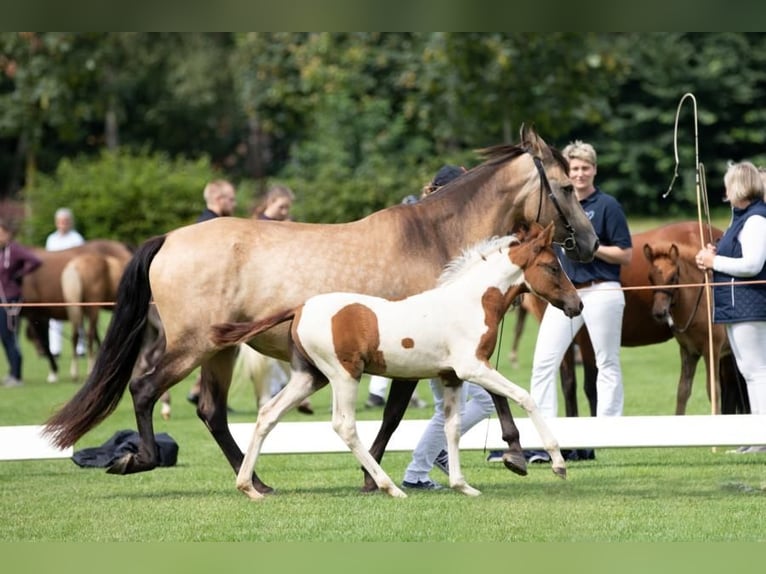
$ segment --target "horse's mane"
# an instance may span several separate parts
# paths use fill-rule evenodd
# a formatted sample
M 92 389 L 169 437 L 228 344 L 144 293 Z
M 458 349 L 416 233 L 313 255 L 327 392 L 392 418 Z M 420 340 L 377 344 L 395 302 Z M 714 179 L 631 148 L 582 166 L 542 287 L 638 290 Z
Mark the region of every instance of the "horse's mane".
M 444 268 L 437 281 L 437 286 L 442 287 L 454 281 L 474 265 L 485 260 L 487 256 L 508 247 L 512 244 L 516 244 L 520 242 L 518 238 L 514 235 L 507 235 L 503 236 L 496 236 L 483 240 L 464 250 L 461 254 L 450 261 Z
M 489 168 L 495 168 L 508 162 L 522 155 L 528 151 L 522 144 L 499 144 L 492 146 L 476 150 L 477 155 L 483 160 L 482 163 L 469 170 L 464 174 L 446 184 L 424 198 L 423 199 L 441 194 L 445 190 L 454 187 L 461 186 L 469 182 L 476 186 L 476 179 L 480 177 L 484 177 Z M 552 147 L 548 147 L 556 163 L 567 173 L 568 171 L 568 162 L 561 152 Z

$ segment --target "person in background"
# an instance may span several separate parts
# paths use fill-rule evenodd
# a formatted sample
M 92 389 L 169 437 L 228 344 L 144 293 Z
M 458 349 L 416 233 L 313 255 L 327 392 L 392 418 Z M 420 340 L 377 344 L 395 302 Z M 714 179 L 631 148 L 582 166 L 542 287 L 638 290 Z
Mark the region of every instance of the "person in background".
M 439 379 L 429 380 L 434 399 L 434 412 L 427 426 L 413 451 L 412 458 L 404 473 L 402 486 L 408 489 L 433 490 L 442 488 L 440 484 L 432 480 L 429 475 L 434 466 L 446 474 L 449 474 L 449 463 L 444 425 L 445 421 L 443 393 L 443 387 Z M 482 420 L 486 419 L 494 410 L 494 404 L 488 392 L 478 385 L 467 381 L 462 384 L 462 391 L 460 396 L 461 414 L 461 435 L 467 431 Z M 423 187 L 421 197 L 427 196 L 463 174 L 466 170 L 460 166 L 444 165 L 437 173 L 433 179 Z
M 0 337 L 9 365 L 9 374 L 3 381 L 4 387 L 17 387 L 23 385 L 22 374 L 22 356 L 17 337 L 17 326 L 20 307 L 13 305 L 21 302 L 22 286 L 22 280 L 24 276 L 38 268 L 41 264 L 41 260 L 33 253 L 13 240 L 14 234 L 13 226 L 7 221 L 0 219 L 0 304 Z
M 252 217 L 256 219 L 266 220 L 283 221 L 290 219 L 290 211 L 295 198 L 293 192 L 289 187 L 282 185 L 274 185 L 269 188 L 262 201 L 253 209 Z
M 580 204 L 592 223 L 600 244 L 592 261 L 588 263 L 575 262 L 565 256 L 558 246 L 560 264 L 580 294 L 584 307 L 581 316 L 570 318 L 551 304 L 547 306 L 540 324 L 534 353 L 530 389 L 530 393 L 544 418 L 555 418 L 558 414 L 557 373 L 563 357 L 577 332 L 585 325 L 594 347 L 598 371 L 596 384 L 597 392 L 597 416 L 622 416 L 624 400 L 620 356 L 623 311 L 626 299 L 620 285 L 620 267 L 630 263 L 632 254 L 632 241 L 626 217 L 618 201 L 600 190 L 594 182 L 597 171 L 597 158 L 595 149 L 589 144 L 578 140 L 566 146 L 562 152 L 569 162 L 569 176 Z M 592 448 L 563 453 L 569 460 L 596 458 Z M 550 457 L 546 451 L 524 451 L 529 462 L 550 462 Z
M 236 191 L 233 185 L 227 180 L 220 179 L 209 182 L 205 187 L 203 191 L 203 198 L 205 202 L 205 207 L 202 212 L 198 217 L 196 221 L 198 223 L 225 216 L 232 216 L 236 205 Z M 187 396 L 187 400 L 193 404 L 198 405 L 201 381 L 201 374 L 194 383 Z M 168 395 L 163 395 L 163 404 L 168 404 L 168 411 L 170 402 Z
M 72 210 L 67 207 L 60 207 L 54 214 L 55 231 L 47 236 L 45 246 L 46 251 L 60 251 L 85 244 L 84 238 L 74 227 L 74 216 Z M 62 347 L 63 320 L 49 319 L 49 350 L 54 357 L 59 357 Z M 76 351 L 77 356 L 85 356 L 85 331 L 81 329 Z
M 699 269 L 713 271 L 714 323 L 724 324 L 730 345 L 738 367 L 745 379 L 752 414 L 766 414 L 766 204 L 764 200 L 764 186 L 763 173 L 750 162 L 730 164 L 724 176 L 725 200 L 730 202 L 732 211 L 731 222 L 716 246 L 709 244 L 695 255 Z M 766 452 L 766 446 L 742 446 L 731 452 L 742 454 Z
M 294 193 L 289 187 L 282 185 L 272 185 L 268 190 L 263 198 L 252 211 L 252 217 L 259 220 L 272 221 L 287 221 L 291 219 L 290 213 L 295 197 Z M 268 384 L 272 396 L 278 393 L 287 383 L 289 379 L 289 372 L 278 361 L 272 361 L 268 373 Z M 297 410 L 305 414 L 313 414 L 314 412 L 309 399 L 305 399 L 298 405 Z

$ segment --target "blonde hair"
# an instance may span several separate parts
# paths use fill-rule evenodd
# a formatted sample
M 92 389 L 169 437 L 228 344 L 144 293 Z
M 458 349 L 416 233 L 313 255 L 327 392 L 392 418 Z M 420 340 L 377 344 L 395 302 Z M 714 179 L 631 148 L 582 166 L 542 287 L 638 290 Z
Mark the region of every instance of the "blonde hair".
M 576 159 L 589 163 L 595 166 L 597 165 L 597 155 L 595 150 L 592 145 L 576 139 L 575 141 L 571 142 L 563 149 L 562 153 L 567 160 Z
M 764 180 L 761 171 L 750 162 L 745 161 L 738 163 L 730 163 L 728 168 L 724 176 L 724 182 L 727 192 L 728 199 L 733 202 L 749 202 L 758 199 L 764 199 Z
M 229 188 L 234 189 L 233 185 L 229 181 L 222 179 L 210 181 L 205 187 L 203 193 L 203 197 L 206 203 L 209 204 L 215 200 L 223 191 L 225 189 Z
M 257 218 L 261 216 L 270 204 L 277 199 L 285 198 L 292 202 L 295 200 L 294 192 L 288 187 L 284 185 L 276 184 L 271 186 L 261 200 L 255 207 L 252 212 L 252 216 Z

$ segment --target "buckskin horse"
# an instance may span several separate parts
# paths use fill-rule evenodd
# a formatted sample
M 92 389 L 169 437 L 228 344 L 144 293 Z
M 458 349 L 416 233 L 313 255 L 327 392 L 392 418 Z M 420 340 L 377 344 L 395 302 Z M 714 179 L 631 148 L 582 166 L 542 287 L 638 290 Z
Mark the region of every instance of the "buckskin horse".
M 355 411 L 359 382 L 363 373 L 380 374 L 394 379 L 439 378 L 444 386 L 445 431 L 450 459 L 449 470 L 450 487 L 472 497 L 481 493 L 466 482 L 459 463 L 460 410 L 458 397 L 463 380 L 469 380 L 524 407 L 550 455 L 554 473 L 565 479 L 566 467 L 558 443 L 528 392 L 493 369 L 490 363 L 502 317 L 521 291 L 527 289 L 550 302 L 571 317 L 581 314 L 583 304 L 551 246 L 553 223 L 543 230 L 535 223 L 527 233 L 491 238 L 477 244 L 446 266 L 435 288 L 396 301 L 354 293 L 325 293 L 310 298 L 301 306 L 258 321 L 213 325 L 210 335 L 214 343 L 224 346 L 241 344 L 273 326 L 290 320 L 292 376 L 286 387 L 259 411 L 253 435 L 236 481 L 237 488 L 256 501 L 265 496 L 253 487 L 251 477 L 264 439 L 286 411 L 294 407 L 329 380 L 333 394 L 332 425 L 381 490 L 396 498 L 406 497 L 364 447 L 357 434 Z
M 554 238 L 572 258 L 589 262 L 598 246 L 597 237 L 572 188 L 566 160 L 530 127 L 523 127 L 520 144 L 497 146 L 484 150 L 485 161 L 416 204 L 398 204 L 354 222 L 339 224 L 314 224 L 221 218 L 184 227 L 146 241 L 136 252 L 121 281 L 113 315 L 91 375 L 75 395 L 46 422 L 45 432 L 57 446 L 71 445 L 113 411 L 129 385 L 141 441 L 138 451 L 119 459 L 107 472 L 125 474 L 151 470 L 158 464 L 152 417 L 153 407 L 161 395 L 200 365 L 202 386 L 197 412 L 236 473 L 244 458 L 228 427 L 226 403 L 236 348 L 217 350 L 207 335 L 212 324 L 260 319 L 286 308 L 296 307 L 312 295 L 334 291 L 351 291 L 397 300 L 433 287 L 444 265 L 463 249 L 489 236 L 509 234 L 525 222 L 555 223 Z M 154 369 L 131 380 L 152 298 L 164 327 L 165 347 Z M 393 385 L 384 413 L 384 422 L 369 452 L 380 462 L 388 440 L 402 417 L 417 380 Z M 504 438 L 510 445 L 503 459 L 509 468 L 525 473 L 526 466 L 507 400 L 494 396 Z M 288 356 L 288 328 L 282 324 L 257 336 L 247 343 L 262 353 L 285 360 Z M 271 491 L 253 472 L 253 486 L 262 493 Z M 366 474 L 365 489 L 375 489 L 375 482 Z

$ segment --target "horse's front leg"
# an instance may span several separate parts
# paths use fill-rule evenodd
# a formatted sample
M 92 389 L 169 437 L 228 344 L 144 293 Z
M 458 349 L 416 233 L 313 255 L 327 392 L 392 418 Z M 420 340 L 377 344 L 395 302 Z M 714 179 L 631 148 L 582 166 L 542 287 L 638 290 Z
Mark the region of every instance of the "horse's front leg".
M 374 458 L 377 463 L 381 462 L 388 443 L 403 417 L 417 384 L 418 380 L 404 380 L 394 379 L 391 384 L 387 400 L 384 408 L 382 424 L 369 450 L 370 455 Z M 364 474 L 364 484 L 361 491 L 368 492 L 377 490 L 377 485 L 367 470 L 363 468 Z
M 503 454 L 503 462 L 507 469 L 522 476 L 526 476 L 528 472 L 527 465 L 520 442 L 520 434 L 518 428 L 515 424 L 507 399 L 503 396 L 490 392 L 491 397 L 495 406 L 501 428 L 502 438 L 508 445 L 508 449 Z
M 682 344 L 679 343 L 679 349 L 681 360 L 681 369 L 677 389 L 676 404 L 675 415 L 684 415 L 686 411 L 686 407 L 692 391 L 693 382 L 700 355 L 688 349 Z M 708 397 L 710 396 L 709 387 L 706 383 L 708 390 Z
M 460 421 L 460 401 L 459 397 L 462 387 L 462 381 L 456 384 L 448 384 L 445 382 L 443 394 L 444 400 L 444 415 L 445 419 L 444 430 L 447 441 L 449 464 L 449 479 L 450 487 L 457 491 L 470 496 L 477 496 L 482 493 L 467 483 L 461 469 L 459 457 Z

